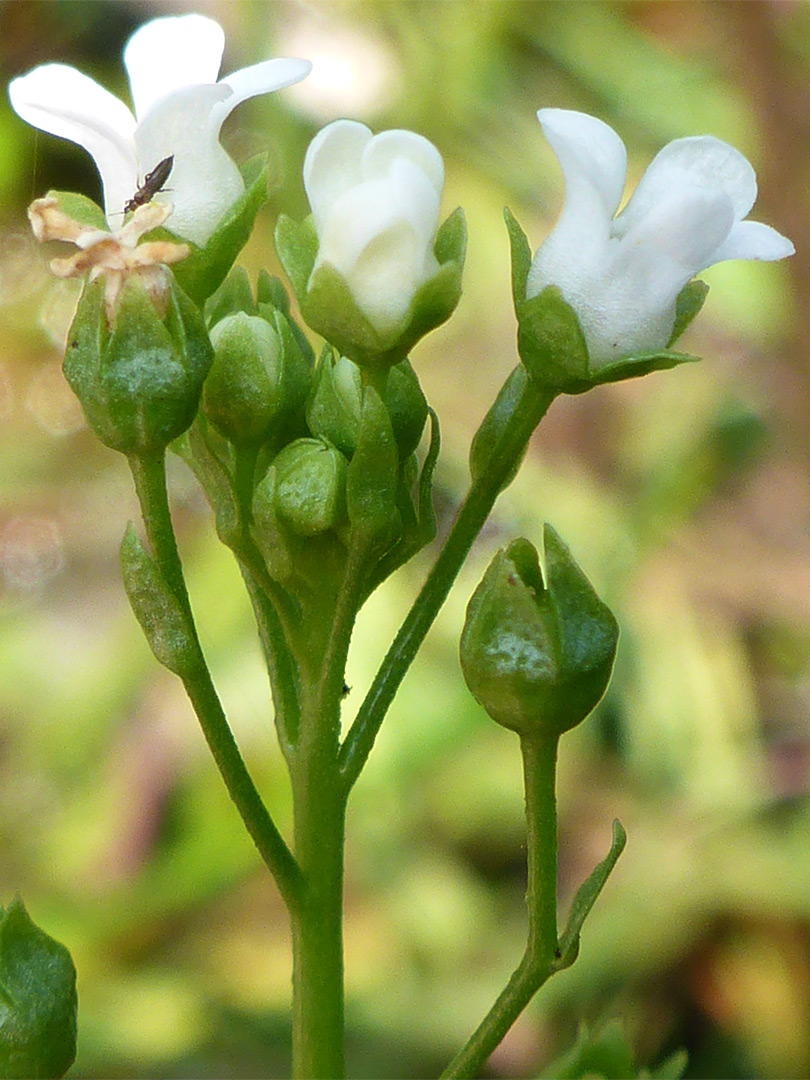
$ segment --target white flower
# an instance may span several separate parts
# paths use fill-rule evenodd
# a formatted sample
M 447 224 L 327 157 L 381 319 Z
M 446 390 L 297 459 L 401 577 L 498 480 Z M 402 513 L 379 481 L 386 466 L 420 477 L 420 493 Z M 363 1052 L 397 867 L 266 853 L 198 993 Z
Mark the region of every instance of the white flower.
M 320 244 L 312 276 L 325 263 L 335 268 L 347 282 L 358 307 L 379 333 L 394 329 L 407 312 L 418 288 L 440 270 L 434 252 L 444 178 L 443 162 L 436 148 L 423 137 L 405 130 L 390 130 L 374 136 L 362 123 L 340 119 L 321 130 L 309 146 L 304 163 L 304 180 Z
M 757 191 L 755 172 L 745 157 L 731 146 L 711 136 L 686 137 L 669 143 L 655 157 L 624 210 L 615 218 L 626 181 L 626 150 L 619 136 L 603 121 L 579 112 L 543 108 L 537 115 L 564 172 L 567 200 L 557 225 L 535 255 L 527 281 L 527 299 L 536 296 L 548 285 L 556 285 L 578 314 L 594 367 L 627 355 L 656 351 L 666 347 L 674 327 L 676 295 L 697 273 L 720 261 L 731 259 L 777 260 L 794 253 L 793 243 L 768 226 L 744 219 L 755 202 Z
M 238 169 L 219 143 L 220 127 L 235 106 L 247 98 L 288 86 L 306 77 L 312 65 L 300 59 L 274 59 L 240 70 L 217 83 L 225 36 L 219 25 L 207 17 L 193 14 L 155 19 L 138 28 L 123 52 L 136 115 L 120 100 L 73 67 L 56 63 L 42 65 L 10 83 L 9 92 L 14 111 L 35 127 L 80 144 L 93 156 L 102 178 L 107 218 L 120 215 L 147 173 L 168 156 L 175 158 L 168 182 L 175 211 L 171 223 L 172 230 L 202 246 L 245 187 Z

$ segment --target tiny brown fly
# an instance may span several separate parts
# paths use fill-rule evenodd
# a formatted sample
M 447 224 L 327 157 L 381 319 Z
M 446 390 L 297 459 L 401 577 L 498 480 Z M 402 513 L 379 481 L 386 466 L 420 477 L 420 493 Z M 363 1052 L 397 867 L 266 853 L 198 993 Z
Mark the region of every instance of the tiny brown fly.
M 155 194 L 165 189 L 164 185 L 168 179 L 173 167 L 174 155 L 170 155 L 159 162 L 153 170 L 146 175 L 142 184 L 136 191 L 132 198 L 127 201 L 123 209 L 124 215 L 151 201 Z

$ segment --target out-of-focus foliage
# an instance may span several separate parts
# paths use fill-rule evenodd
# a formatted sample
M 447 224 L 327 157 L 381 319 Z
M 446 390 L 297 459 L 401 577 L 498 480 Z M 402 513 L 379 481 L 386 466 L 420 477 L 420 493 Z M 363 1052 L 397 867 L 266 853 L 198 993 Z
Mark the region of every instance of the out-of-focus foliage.
M 516 359 L 503 205 L 509 203 L 537 246 L 560 209 L 562 178 L 533 114 L 547 104 L 598 113 L 626 140 L 633 181 L 665 140 L 705 132 L 733 141 L 756 164 L 762 192 L 754 214 L 793 238 L 799 254 L 784 265 L 727 264 L 710 270 L 707 306 L 680 344 L 705 362 L 555 402 L 396 701 L 350 805 L 346 930 L 350 1067 L 354 1076 L 435 1075 L 481 1017 L 523 949 L 523 802 L 516 737 L 490 724 L 463 687 L 456 652 L 465 604 L 495 550 L 518 534 L 539 540 L 543 520 L 551 520 L 623 626 L 615 677 L 598 713 L 561 743 L 561 899 L 564 907 L 607 848 L 614 815 L 628 827 L 628 847 L 584 929 L 579 962 L 548 985 L 490 1062 L 490 1075 L 534 1074 L 573 1043 L 578 1021 L 623 1016 L 637 1062 L 656 1063 L 682 1044 L 690 1051 L 687 1077 L 807 1076 L 810 1069 L 810 471 L 810 223 L 806 193 L 810 161 L 810 6 L 791 3 L 616 3 L 459 0 L 322 3 L 205 3 L 227 29 L 226 71 L 274 54 L 311 56 L 317 68 L 301 86 L 240 106 L 224 135 L 238 161 L 269 151 L 272 195 L 243 259 L 254 281 L 260 266 L 280 273 L 271 240 L 277 213 L 306 214 L 300 167 L 307 142 L 321 124 L 348 114 L 375 128 L 413 127 L 442 150 L 448 173 L 445 213 L 463 203 L 471 233 L 464 295 L 455 318 L 419 345 L 412 359 L 446 434 L 438 472 L 444 528 L 464 487 L 469 439 Z M 25 204 L 53 186 L 99 196 L 98 176 L 82 150 L 26 127 L 0 98 L 0 905 L 20 891 L 34 919 L 72 950 L 80 980 L 79 1076 L 286 1076 L 290 951 L 285 911 L 229 804 L 177 682 L 156 664 L 129 610 L 118 572 L 118 543 L 135 504 L 124 462 L 92 439 L 60 373 L 60 345 L 76 292 L 50 281 L 24 221 Z M 282 828 L 289 825 L 289 792 L 268 709 L 266 679 L 236 567 L 212 537 L 210 514 L 186 469 L 175 461 L 174 504 L 195 608 L 215 676 L 257 779 Z M 48 59 L 71 62 L 126 96 L 119 49 L 143 19 L 187 9 L 187 4 L 12 2 L 0 6 L 0 60 L 4 81 Z M 431 558 L 427 550 L 370 601 L 355 635 L 345 715 L 351 717 Z

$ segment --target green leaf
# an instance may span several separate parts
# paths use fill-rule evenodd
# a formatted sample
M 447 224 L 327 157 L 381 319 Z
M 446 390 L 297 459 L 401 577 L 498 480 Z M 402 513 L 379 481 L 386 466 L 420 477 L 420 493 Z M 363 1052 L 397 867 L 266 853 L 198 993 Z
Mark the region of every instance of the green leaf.
M 125 589 L 134 613 L 154 654 L 160 663 L 176 674 L 183 676 L 191 670 L 197 658 L 193 632 L 181 604 L 168 585 L 151 555 L 143 546 L 131 522 L 127 526 L 121 548 L 122 573 Z
M 618 820 L 613 821 L 613 837 L 610 851 L 603 861 L 599 863 L 579 889 L 574 899 L 569 916 L 567 925 L 560 939 L 559 948 L 560 956 L 554 966 L 554 970 L 561 970 L 572 965 L 578 954 L 580 932 L 585 921 L 614 867 L 626 844 L 626 832 Z
M 518 311 L 518 350 L 522 361 L 532 378 L 541 384 L 568 393 L 577 393 L 591 385 L 588 348 L 575 311 L 564 299 L 559 287 L 551 285 L 536 296 L 523 302 Z
M 709 291 L 709 286 L 704 282 L 697 279 L 690 282 L 681 290 L 676 301 L 676 315 L 672 334 L 667 344 L 668 350 L 684 332 L 700 311 L 705 301 Z
M 15 899 L 7 909 L 0 908 L 0 1078 L 57 1078 L 65 1074 L 75 1059 L 77 1022 L 76 971 L 68 950 L 46 934 L 33 923 L 20 899 Z
M 510 240 L 512 281 L 513 296 L 515 308 L 518 313 L 526 298 L 526 283 L 532 260 L 531 250 L 528 239 L 514 216 L 508 208 L 504 208 L 504 216 Z
M 238 266 L 233 268 L 217 291 L 206 302 L 204 310 L 206 324 L 209 329 L 229 315 L 241 312 L 251 315 L 256 314 L 256 305 L 254 301 L 248 274 L 244 267 Z
M 165 238 L 190 244 L 192 254 L 172 267 L 176 279 L 189 297 L 200 305 L 218 289 L 250 237 L 258 212 L 267 199 L 268 167 L 265 156 L 261 154 L 245 163 L 240 170 L 245 184 L 245 190 L 222 219 L 204 247 L 199 247 L 163 228 L 156 230 L 147 235 L 149 239 Z

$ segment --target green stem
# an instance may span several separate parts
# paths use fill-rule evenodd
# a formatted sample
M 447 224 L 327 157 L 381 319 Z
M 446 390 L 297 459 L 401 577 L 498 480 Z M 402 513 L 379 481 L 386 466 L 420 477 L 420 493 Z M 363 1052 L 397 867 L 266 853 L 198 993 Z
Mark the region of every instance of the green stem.
M 475 1077 L 531 999 L 553 972 L 558 950 L 556 911 L 557 905 L 557 839 L 555 778 L 558 738 L 520 739 L 523 758 L 528 839 L 528 884 L 526 898 L 528 913 L 528 938 L 525 954 L 510 980 L 467 1043 L 442 1074 L 442 1080 Z
M 341 747 L 340 767 L 347 790 L 352 787 L 365 764 L 385 715 L 401 682 L 446 598 L 473 543 L 484 524 L 510 472 L 554 398 L 554 393 L 537 386 L 530 380 L 500 441 L 493 454 L 487 469 L 472 486 L 440 553 L 421 591 L 392 644 Z
M 287 906 L 293 911 L 300 901 L 303 883 L 300 869 L 267 810 L 249 773 L 229 726 L 206 665 L 194 623 L 173 527 L 167 494 L 164 455 L 146 457 L 130 457 L 129 461 L 141 507 L 149 545 L 162 575 L 184 609 L 192 632 L 196 655 L 194 668 L 183 681 L 209 747 L 230 795 L 263 860 L 273 875 Z
M 343 859 L 347 794 L 338 771 L 340 712 L 346 660 L 360 593 L 360 583 L 364 562 L 361 551 L 355 548 L 351 551 L 340 591 L 333 606 L 327 603 L 312 621 L 310 655 L 302 666 L 303 705 L 299 740 L 290 761 L 294 806 L 296 856 L 306 881 L 303 902 L 293 914 L 293 1076 L 299 1080 L 336 1080 L 344 1075 L 343 920 Z M 326 640 L 320 643 L 318 629 L 327 630 Z

